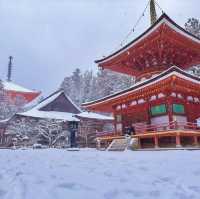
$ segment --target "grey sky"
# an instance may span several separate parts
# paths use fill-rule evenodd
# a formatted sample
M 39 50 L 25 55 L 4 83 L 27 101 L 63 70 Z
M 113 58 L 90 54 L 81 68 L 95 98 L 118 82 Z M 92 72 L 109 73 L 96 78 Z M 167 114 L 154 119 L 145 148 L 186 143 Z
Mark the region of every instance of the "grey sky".
M 0 17 L 1 21 L 0 26 L 0 78 L 5 79 L 7 71 L 8 55 L 14 56 L 13 81 L 28 88 L 40 90 L 46 94 L 55 90 L 60 84 L 64 77 L 68 75 L 78 66 L 82 70 L 90 69 L 97 70 L 94 60 L 108 54 L 116 48 L 130 30 L 142 12 L 148 0 L 0 0 Z M 157 0 L 165 12 L 182 27 L 189 17 L 200 18 L 199 10 L 200 4 L 200 0 Z M 131 35 L 130 39 L 134 38 L 145 30 L 149 25 L 149 12 L 147 12 L 140 23 L 135 32 Z

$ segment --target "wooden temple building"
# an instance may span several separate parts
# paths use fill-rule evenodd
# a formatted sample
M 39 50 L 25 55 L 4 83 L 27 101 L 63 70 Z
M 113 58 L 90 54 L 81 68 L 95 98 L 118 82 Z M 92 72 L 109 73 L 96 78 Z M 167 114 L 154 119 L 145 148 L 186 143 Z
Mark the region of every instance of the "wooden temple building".
M 115 139 L 123 138 L 126 133 L 131 134 L 131 137 L 136 139 L 138 143 L 138 148 L 179 147 L 196 147 L 200 146 L 200 129 L 197 124 L 197 120 L 200 116 L 200 78 L 193 75 L 186 71 L 191 67 L 200 64 L 200 39 L 191 34 L 177 24 L 168 16 L 164 13 L 156 20 L 155 18 L 156 14 L 154 9 L 153 15 L 151 12 L 152 25 L 145 32 L 128 44 L 116 52 L 100 60 L 95 61 L 101 69 L 108 69 L 136 77 L 137 81 L 132 87 L 122 91 L 91 102 L 85 103 L 81 106 L 92 111 L 107 112 L 111 112 L 115 119 L 115 128 L 114 133 L 100 136 L 98 137 L 101 142 L 111 143 Z M 151 0 L 151 6 L 155 3 Z

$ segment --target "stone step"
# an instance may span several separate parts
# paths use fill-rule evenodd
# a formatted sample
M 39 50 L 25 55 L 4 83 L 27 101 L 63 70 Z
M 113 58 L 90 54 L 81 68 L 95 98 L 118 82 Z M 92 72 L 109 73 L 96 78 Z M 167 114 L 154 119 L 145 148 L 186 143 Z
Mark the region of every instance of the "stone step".
M 127 140 L 128 139 L 114 139 L 107 149 L 107 151 L 123 151 L 128 147 L 129 143 Z

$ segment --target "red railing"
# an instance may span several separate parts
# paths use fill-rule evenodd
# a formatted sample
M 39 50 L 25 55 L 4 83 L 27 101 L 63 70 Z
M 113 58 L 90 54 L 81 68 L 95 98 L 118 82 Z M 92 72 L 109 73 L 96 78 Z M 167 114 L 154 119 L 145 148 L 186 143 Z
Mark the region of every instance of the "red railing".
M 143 134 L 147 133 L 162 132 L 176 130 L 181 130 L 190 131 L 188 130 L 199 131 L 200 133 L 200 127 L 198 127 L 196 123 L 186 122 L 182 122 L 172 121 L 174 122 L 166 123 L 162 123 L 158 125 L 146 125 L 146 124 L 135 126 L 135 132 L 132 133 L 135 134 Z M 114 136 L 119 135 L 119 133 L 111 132 L 97 132 L 96 135 L 98 137 L 105 137 L 109 136 L 110 137 Z
M 200 129 L 197 125 L 196 123 L 186 122 L 180 122 L 175 121 L 168 123 L 164 123 L 157 125 L 150 125 L 136 126 L 135 129 L 135 133 L 138 134 L 142 133 L 157 132 L 167 131 L 174 130 L 191 130 L 200 131 Z

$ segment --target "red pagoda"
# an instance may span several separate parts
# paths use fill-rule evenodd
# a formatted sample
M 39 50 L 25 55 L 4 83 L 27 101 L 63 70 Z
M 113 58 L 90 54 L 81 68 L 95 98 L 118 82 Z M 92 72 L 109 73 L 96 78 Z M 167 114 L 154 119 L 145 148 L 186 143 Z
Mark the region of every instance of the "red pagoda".
M 3 87 L 6 93 L 6 95 L 8 95 L 13 102 L 14 102 L 20 98 L 24 100 L 25 103 L 29 103 L 30 102 L 40 95 L 40 92 L 33 90 L 28 89 L 16 84 L 11 81 L 12 63 L 13 57 L 11 56 L 9 56 L 8 70 L 7 79 L 6 81 L 2 81 Z
M 137 83 L 128 89 L 122 91 L 91 102 L 85 103 L 81 106 L 89 110 L 103 112 L 111 112 L 115 118 L 115 133 L 101 136 L 100 135 L 99 140 L 108 144 L 115 139 L 123 138 L 125 133 L 126 135 L 131 128 L 131 136 L 137 140 L 139 148 L 178 147 L 196 147 L 200 146 L 200 130 L 197 124 L 197 120 L 200 116 L 200 78 L 184 71 L 190 67 L 200 64 L 200 39 L 191 34 L 177 24 L 164 13 L 157 21 L 156 19 L 155 7 L 151 13 L 152 24 L 150 28 L 134 40 L 116 52 L 100 60 L 94 61 L 103 69 L 109 69 L 118 72 L 134 76 L 136 77 Z M 151 0 L 151 8 L 155 1 Z

